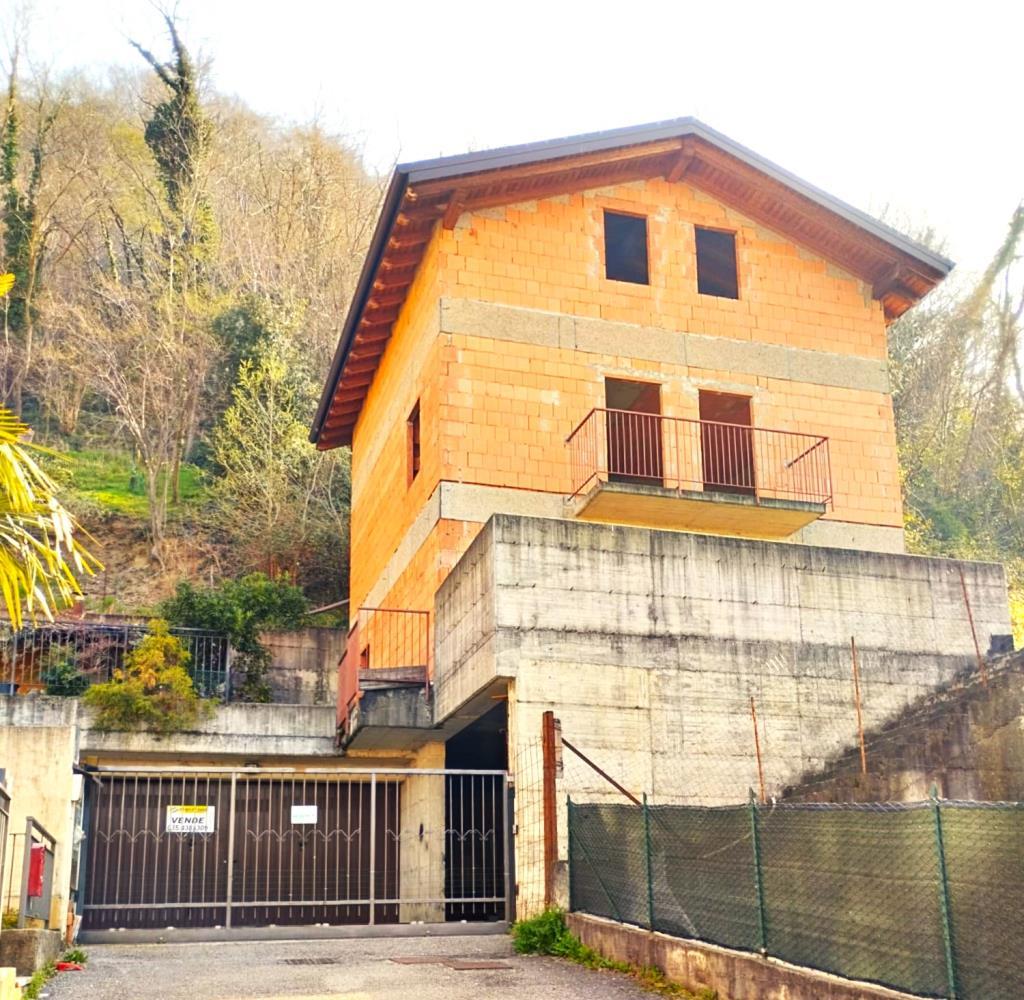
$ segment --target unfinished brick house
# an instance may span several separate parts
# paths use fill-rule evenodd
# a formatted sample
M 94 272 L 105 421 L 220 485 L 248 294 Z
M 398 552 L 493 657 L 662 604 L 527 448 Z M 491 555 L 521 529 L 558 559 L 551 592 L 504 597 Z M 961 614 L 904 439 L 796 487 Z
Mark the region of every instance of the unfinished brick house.
M 659 801 L 737 801 L 755 781 L 749 734 L 749 696 L 757 694 L 771 748 L 765 770 L 773 788 L 814 767 L 849 742 L 854 727 L 849 686 L 850 636 L 860 646 L 865 721 L 876 725 L 974 660 L 961 572 L 983 643 L 1010 631 L 1002 567 L 904 555 L 900 481 L 886 353 L 886 327 L 944 279 L 953 264 L 691 118 L 663 123 L 402 165 L 393 177 L 311 432 L 318 449 L 352 446 L 351 635 L 340 675 L 339 738 L 349 757 L 374 759 L 414 747 L 428 765 L 515 767 L 538 737 L 541 713 L 555 708 L 567 736 L 625 783 Z M 537 801 L 521 789 L 516 805 L 521 841 Z M 532 847 L 518 843 L 520 885 Z

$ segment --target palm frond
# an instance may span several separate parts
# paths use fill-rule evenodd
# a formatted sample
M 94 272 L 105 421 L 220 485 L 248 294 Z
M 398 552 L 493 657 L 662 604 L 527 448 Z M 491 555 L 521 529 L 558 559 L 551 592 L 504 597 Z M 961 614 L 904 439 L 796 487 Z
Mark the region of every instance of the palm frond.
M 79 576 L 93 574 L 102 566 L 75 537 L 80 527 L 56 497 L 57 486 L 35 460 L 32 453 L 45 451 L 24 441 L 30 429 L 6 409 L 0 407 L 0 597 L 15 628 L 21 628 L 26 613 L 33 619 L 38 613 L 51 620 L 54 612 L 71 604 L 80 593 Z

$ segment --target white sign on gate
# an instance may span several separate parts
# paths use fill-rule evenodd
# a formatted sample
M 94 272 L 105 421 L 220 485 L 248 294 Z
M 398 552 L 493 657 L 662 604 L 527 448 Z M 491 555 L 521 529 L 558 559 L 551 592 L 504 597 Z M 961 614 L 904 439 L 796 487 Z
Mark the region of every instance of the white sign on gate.
M 293 805 L 291 807 L 291 820 L 292 824 L 316 824 L 317 820 L 317 805 Z
M 215 832 L 215 807 L 206 805 L 166 805 L 166 832 L 171 833 L 194 834 L 211 833 Z

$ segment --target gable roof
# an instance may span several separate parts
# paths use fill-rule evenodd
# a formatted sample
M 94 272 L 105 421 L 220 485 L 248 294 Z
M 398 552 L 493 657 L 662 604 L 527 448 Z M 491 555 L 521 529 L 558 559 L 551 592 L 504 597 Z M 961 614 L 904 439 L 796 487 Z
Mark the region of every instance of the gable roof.
M 949 274 L 953 262 L 803 180 L 691 117 L 663 122 L 397 165 L 393 174 L 309 436 L 321 450 L 351 443 L 353 430 L 380 359 L 437 222 L 452 229 L 462 212 L 659 176 L 689 183 L 873 285 L 873 297 L 882 302 L 887 319 L 896 319 Z

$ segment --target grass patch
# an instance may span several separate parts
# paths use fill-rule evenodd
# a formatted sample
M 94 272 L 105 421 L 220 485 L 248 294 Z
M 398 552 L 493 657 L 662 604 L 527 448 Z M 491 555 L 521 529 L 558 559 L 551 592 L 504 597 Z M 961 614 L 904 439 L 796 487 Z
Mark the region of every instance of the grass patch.
M 85 965 L 88 959 L 87 953 L 83 949 L 75 947 L 66 951 L 62 957 L 62 961 Z
M 60 453 L 60 461 L 69 478 L 72 489 L 87 502 L 111 513 L 142 519 L 149 515 L 143 471 L 133 463 L 131 456 L 123 452 L 91 449 Z M 202 499 L 206 489 L 201 470 L 195 466 L 185 463 L 180 470 L 179 481 L 180 496 L 183 505 Z
M 34 974 L 25 986 L 22 995 L 25 1000 L 37 1000 L 43 988 L 50 979 L 56 975 L 56 968 L 54 962 L 49 962 L 34 973 Z
M 591 969 L 614 971 L 630 975 L 645 989 L 662 996 L 679 998 L 683 1000 L 717 1000 L 717 993 L 706 989 L 696 994 L 667 979 L 659 969 L 652 967 L 640 967 L 607 958 L 585 944 L 568 930 L 562 910 L 550 909 L 534 918 L 515 923 L 512 928 L 514 948 L 519 954 L 538 954 L 564 958 Z

